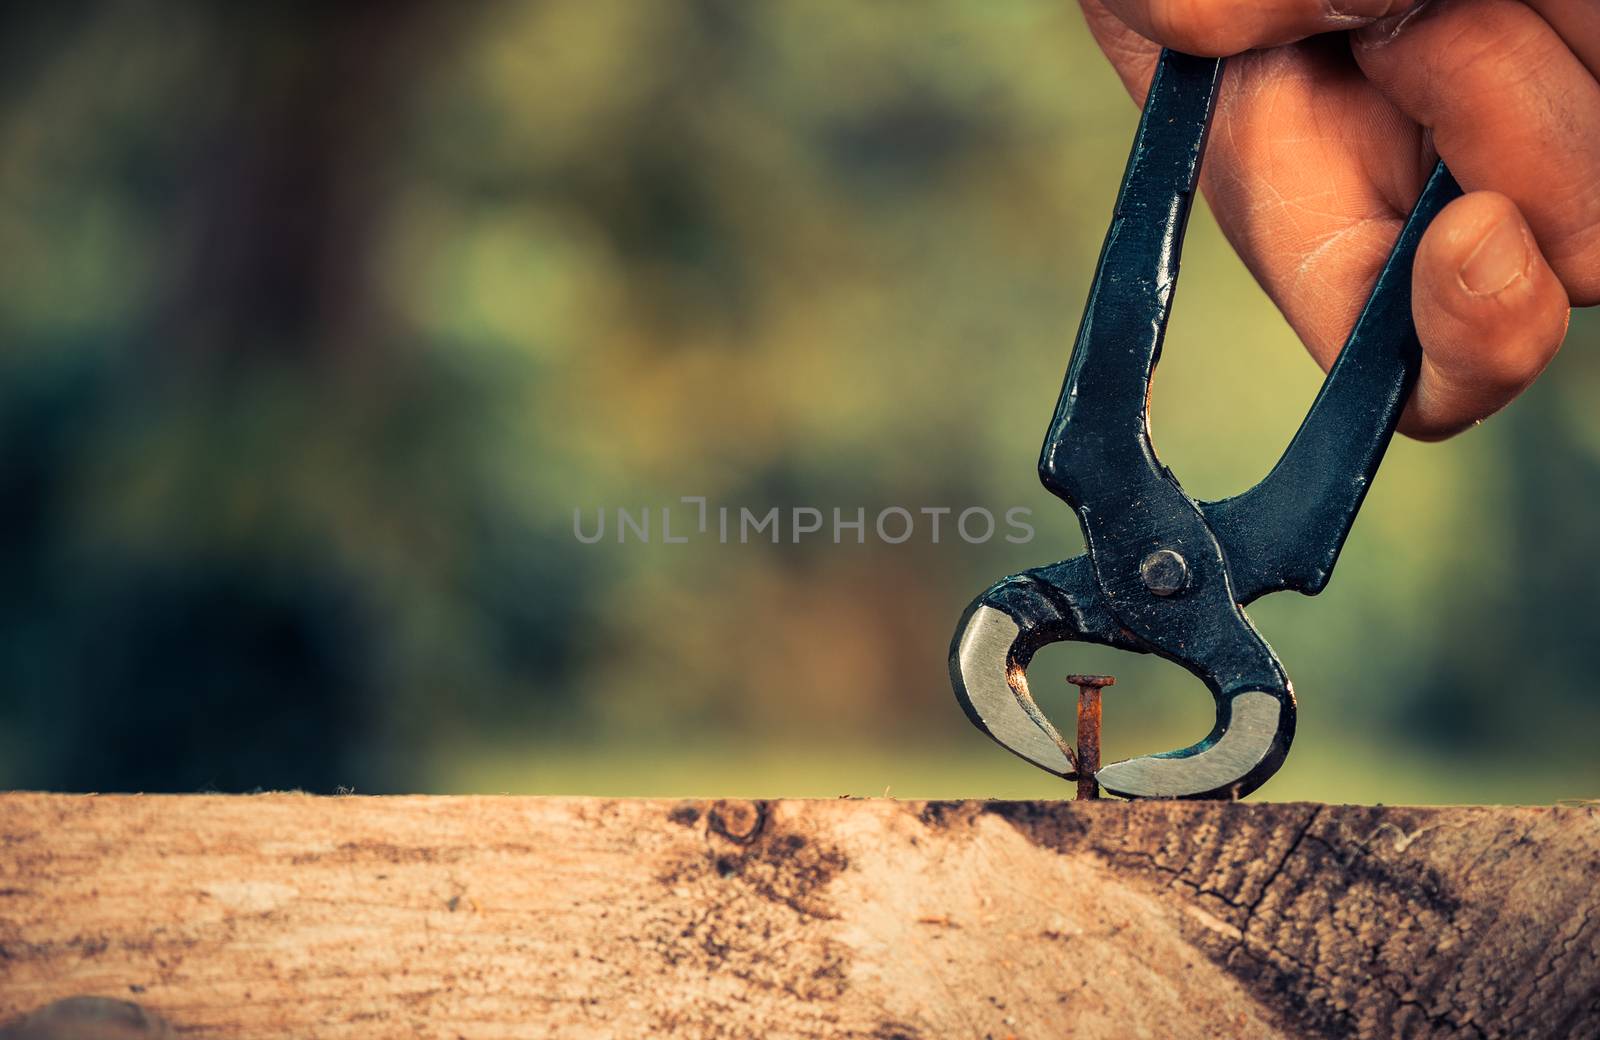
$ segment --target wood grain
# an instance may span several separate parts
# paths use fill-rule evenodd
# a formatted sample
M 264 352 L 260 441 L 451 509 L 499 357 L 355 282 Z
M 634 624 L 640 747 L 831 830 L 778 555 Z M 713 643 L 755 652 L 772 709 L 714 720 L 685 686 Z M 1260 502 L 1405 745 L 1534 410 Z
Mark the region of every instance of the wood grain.
M 80 796 L 0 794 L 0 1021 L 63 997 L 89 993 L 133 1001 L 169 1019 L 180 1035 L 223 1038 L 840 1037 L 905 1040 L 957 1037 L 1600 1037 L 1600 812 L 1592 808 L 1377 808 L 1271 804 L 820 801 L 726 802 L 502 798 L 246 796 Z

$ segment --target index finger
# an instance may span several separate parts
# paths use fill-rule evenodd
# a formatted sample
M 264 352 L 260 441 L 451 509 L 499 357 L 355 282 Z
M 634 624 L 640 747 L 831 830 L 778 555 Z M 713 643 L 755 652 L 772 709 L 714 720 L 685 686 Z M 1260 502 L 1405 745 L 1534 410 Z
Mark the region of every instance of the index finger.
M 1360 28 L 1384 17 L 1401 13 L 1416 5 L 1416 0 L 1104 0 L 1105 6 L 1141 35 L 1166 47 L 1196 55 L 1222 57 L 1257 48 L 1281 45 L 1322 33 Z

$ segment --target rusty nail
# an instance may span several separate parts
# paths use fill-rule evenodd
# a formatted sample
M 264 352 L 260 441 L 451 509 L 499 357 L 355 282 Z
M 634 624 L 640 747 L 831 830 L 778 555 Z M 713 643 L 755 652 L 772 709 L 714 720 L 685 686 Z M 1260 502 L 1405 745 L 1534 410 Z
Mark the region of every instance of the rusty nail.
M 1096 777 L 1100 763 L 1101 689 L 1115 684 L 1115 679 L 1111 676 L 1073 674 L 1067 677 L 1067 681 L 1079 688 L 1077 716 L 1077 799 L 1090 800 L 1099 798 L 1099 787 Z

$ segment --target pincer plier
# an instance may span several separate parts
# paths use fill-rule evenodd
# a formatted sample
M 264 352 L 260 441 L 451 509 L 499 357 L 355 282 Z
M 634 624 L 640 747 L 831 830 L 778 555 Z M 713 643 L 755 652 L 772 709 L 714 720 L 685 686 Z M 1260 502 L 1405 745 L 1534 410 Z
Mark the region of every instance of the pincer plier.
M 1268 593 L 1292 589 L 1312 596 L 1324 589 L 1419 373 L 1420 347 L 1411 312 L 1411 271 L 1418 243 L 1432 218 L 1461 191 L 1442 162 L 1429 178 L 1340 354 L 1291 444 L 1264 480 L 1238 496 L 1208 503 L 1193 499 L 1154 453 L 1148 423 L 1149 392 L 1177 285 L 1181 250 L 1224 63 L 1164 50 L 1158 62 L 1038 469 L 1045 487 L 1075 511 L 1088 549 L 1083 555 L 1006 577 L 981 594 L 964 613 L 950 649 L 949 669 L 956 694 L 972 722 L 1013 753 L 1061 777 L 1076 777 L 1075 755 L 1030 695 L 1024 669 L 1045 644 L 1075 640 L 1164 657 L 1201 678 L 1215 699 L 1215 723 L 1206 737 L 1183 749 L 1111 763 L 1095 775 L 1106 792 L 1126 797 L 1237 798 L 1257 789 L 1282 766 L 1296 729 L 1296 698 L 1284 669 L 1242 608 Z

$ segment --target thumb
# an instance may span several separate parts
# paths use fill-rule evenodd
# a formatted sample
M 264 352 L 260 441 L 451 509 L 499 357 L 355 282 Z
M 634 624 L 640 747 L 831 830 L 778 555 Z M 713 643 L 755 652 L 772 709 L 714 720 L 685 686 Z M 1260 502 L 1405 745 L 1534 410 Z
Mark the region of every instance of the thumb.
M 1413 313 L 1424 353 L 1417 388 L 1401 420 L 1401 431 L 1423 440 L 1442 439 L 1498 411 L 1529 386 L 1560 349 L 1571 313 L 1566 291 L 1544 258 L 1523 215 L 1507 196 L 1482 190 L 1455 200 L 1436 217 L 1420 244 L 1413 271 Z
M 1358 29 L 1386 16 L 1399 14 L 1415 5 L 1416 0 L 1102 0 L 1106 8 L 1145 38 L 1186 53 L 1220 58 L 1252 49 L 1281 45 L 1322 33 Z

